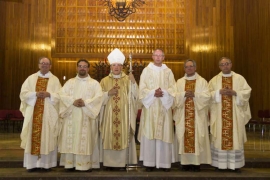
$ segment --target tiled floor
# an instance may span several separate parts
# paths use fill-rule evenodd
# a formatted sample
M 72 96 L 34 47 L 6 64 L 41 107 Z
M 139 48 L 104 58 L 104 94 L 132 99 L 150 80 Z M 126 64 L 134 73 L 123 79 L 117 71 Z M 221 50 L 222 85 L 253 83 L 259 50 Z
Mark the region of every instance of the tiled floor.
M 156 179 L 225 179 L 270 179 L 270 128 L 262 131 L 261 127 L 257 126 L 254 131 L 253 126 L 247 126 L 247 136 L 248 140 L 245 146 L 246 167 L 242 169 L 242 173 L 238 174 L 233 172 L 215 172 L 211 166 L 205 166 L 200 173 L 182 172 L 178 170 L 178 166 L 174 166 L 169 174 L 159 170 L 152 173 L 145 172 L 143 168 L 133 168 L 128 172 L 121 172 L 117 171 L 109 172 L 102 170 L 95 170 L 91 173 L 82 174 L 81 172 L 67 173 L 60 167 L 54 168 L 52 172 L 46 173 L 42 173 L 38 172 L 34 173 L 27 173 L 25 169 L 21 167 L 23 156 L 23 151 L 20 147 L 20 133 L 0 133 L 0 163 L 2 162 L 6 163 L 16 161 L 20 165 L 13 168 L 0 168 L 0 179 L 16 179 L 19 177 L 23 179 L 75 179 L 79 177 L 82 179 L 87 179 L 91 177 L 91 179 Z M 255 169 L 251 163 L 257 163 L 256 167 L 261 167 Z M 268 168 L 263 168 L 266 164 Z

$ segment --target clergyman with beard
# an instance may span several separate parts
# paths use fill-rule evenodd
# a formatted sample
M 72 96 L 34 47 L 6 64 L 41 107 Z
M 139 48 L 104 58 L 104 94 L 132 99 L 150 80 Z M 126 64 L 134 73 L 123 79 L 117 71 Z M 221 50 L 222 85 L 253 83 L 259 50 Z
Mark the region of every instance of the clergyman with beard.
M 59 152 L 61 153 L 60 166 L 64 166 L 66 171 L 72 171 L 76 170 L 81 171 L 87 171 L 91 172 L 93 168 L 100 168 L 99 162 L 98 135 L 98 124 L 97 117 L 100 111 L 103 93 L 100 84 L 96 80 L 92 79 L 88 73 L 89 71 L 90 65 L 88 61 L 84 59 L 80 59 L 77 63 L 77 76 L 67 81 L 64 85 L 59 94 L 60 96 L 60 108 L 59 113 L 62 120 L 61 125 L 61 129 L 59 137 Z

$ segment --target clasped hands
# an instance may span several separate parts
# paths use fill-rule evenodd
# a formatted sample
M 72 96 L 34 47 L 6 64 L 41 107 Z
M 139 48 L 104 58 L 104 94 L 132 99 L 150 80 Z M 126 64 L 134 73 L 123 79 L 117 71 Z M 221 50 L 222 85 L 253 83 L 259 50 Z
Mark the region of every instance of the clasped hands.
M 161 88 L 159 88 L 155 90 L 154 98 L 155 97 L 163 97 L 163 93 L 164 94 Z
M 39 98 L 43 99 L 47 97 L 50 97 L 50 93 L 45 91 L 38 91 L 40 92 L 36 92 L 36 96 Z
M 220 94 L 222 95 L 235 96 L 237 95 L 236 91 L 233 90 L 228 88 L 229 87 L 224 87 L 226 88 L 220 89 Z
M 75 100 L 73 104 L 73 105 L 77 107 L 81 107 L 85 106 L 85 105 L 84 101 L 80 98 L 80 99 Z

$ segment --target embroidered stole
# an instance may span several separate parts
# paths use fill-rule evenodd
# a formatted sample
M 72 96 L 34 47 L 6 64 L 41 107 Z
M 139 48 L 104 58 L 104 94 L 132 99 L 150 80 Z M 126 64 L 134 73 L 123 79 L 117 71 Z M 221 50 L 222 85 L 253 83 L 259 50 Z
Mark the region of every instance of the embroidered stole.
M 233 117 L 232 100 L 232 96 L 222 95 L 222 150 L 232 150 L 233 148 Z M 232 77 L 222 77 L 222 88 L 228 87 L 226 88 L 232 89 L 233 87 Z
M 122 146 L 121 136 L 122 136 L 121 122 L 120 101 L 120 96 L 119 92 L 120 88 L 119 83 L 118 84 L 119 79 L 113 79 L 114 87 L 118 89 L 118 94 L 113 96 L 113 109 L 112 118 L 113 122 L 112 129 L 113 135 L 112 139 L 113 143 L 113 150 L 120 150 Z
M 195 153 L 195 113 L 195 108 L 193 98 L 186 98 L 185 105 L 185 124 L 184 143 L 184 152 L 187 153 Z M 185 91 L 189 90 L 194 92 L 195 90 L 196 80 L 186 80 L 185 89 Z
M 31 153 L 32 155 L 36 155 L 39 156 L 40 154 L 41 137 L 42 129 L 42 124 L 44 108 L 44 99 L 40 98 L 37 98 L 36 103 L 34 107 L 33 119 L 32 132 L 32 138 Z M 36 92 L 42 91 L 46 91 L 49 78 L 45 78 L 39 77 L 38 78 L 36 86 Z

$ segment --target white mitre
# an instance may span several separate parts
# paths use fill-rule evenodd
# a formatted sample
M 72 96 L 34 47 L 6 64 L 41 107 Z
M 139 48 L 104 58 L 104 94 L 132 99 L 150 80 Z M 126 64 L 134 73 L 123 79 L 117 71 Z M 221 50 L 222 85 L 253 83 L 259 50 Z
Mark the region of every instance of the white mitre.
M 115 48 L 108 56 L 107 58 L 110 64 L 117 63 L 124 65 L 123 64 L 125 60 L 125 57 L 123 53 L 117 48 Z

